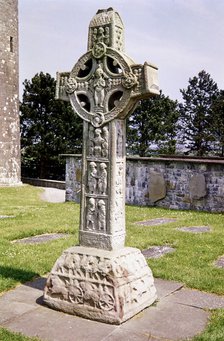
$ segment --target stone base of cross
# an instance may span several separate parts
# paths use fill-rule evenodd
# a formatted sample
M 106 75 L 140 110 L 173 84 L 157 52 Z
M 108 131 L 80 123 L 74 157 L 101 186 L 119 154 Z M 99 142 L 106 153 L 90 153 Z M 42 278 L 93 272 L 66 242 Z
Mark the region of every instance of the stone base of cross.
M 152 273 L 146 262 L 144 257 L 138 249 L 125 247 L 114 251 L 108 251 L 94 248 L 79 246 L 74 246 L 64 252 L 54 266 L 49 277 L 45 288 L 44 299 L 45 303 L 52 308 L 67 313 L 81 316 L 86 318 L 113 324 L 120 324 L 152 304 L 157 299 Z
M 147 63 L 143 65 L 136 64 L 124 54 L 124 41 L 123 26 L 120 16 L 110 7 L 108 10 L 99 10 L 90 23 L 88 43 L 88 52 L 79 59 L 70 73 L 59 73 L 57 77 L 57 98 L 70 101 L 74 110 L 83 120 L 83 145 L 81 207 L 79 236 L 80 244 L 65 251 L 55 264 L 48 278 L 44 293 L 44 302 L 51 307 L 65 312 L 108 323 L 120 324 L 151 304 L 156 300 L 156 292 L 153 277 L 144 257 L 138 249 L 124 247 L 125 241 L 125 152 L 126 136 L 125 119 L 134 109 L 138 100 L 159 94 L 157 75 L 157 67 Z

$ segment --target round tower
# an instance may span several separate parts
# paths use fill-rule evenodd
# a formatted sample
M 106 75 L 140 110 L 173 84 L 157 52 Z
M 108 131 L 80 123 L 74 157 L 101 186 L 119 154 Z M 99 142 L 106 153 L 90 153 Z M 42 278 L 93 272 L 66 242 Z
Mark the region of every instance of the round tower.
M 15 185 L 20 184 L 21 178 L 20 151 L 20 135 L 19 112 L 19 99 L 18 95 L 19 91 L 18 76 L 18 0 L 0 0 L 0 185 Z

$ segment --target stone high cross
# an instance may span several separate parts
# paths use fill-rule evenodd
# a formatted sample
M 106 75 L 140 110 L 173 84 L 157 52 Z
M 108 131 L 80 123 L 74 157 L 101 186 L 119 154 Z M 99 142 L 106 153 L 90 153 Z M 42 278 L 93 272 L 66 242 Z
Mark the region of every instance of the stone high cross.
M 70 102 L 74 110 L 83 120 L 83 144 L 81 208 L 79 237 L 80 245 L 66 250 L 53 267 L 45 288 L 44 300 L 51 307 L 67 312 L 110 323 L 121 323 L 155 301 L 156 297 L 152 274 L 139 250 L 124 247 L 125 237 L 125 119 L 134 109 L 138 100 L 159 94 L 157 67 L 147 63 L 143 65 L 135 64 L 124 52 L 124 28 L 119 14 L 111 8 L 104 10 L 99 10 L 89 24 L 88 51 L 77 62 L 70 73 L 57 73 L 57 98 Z

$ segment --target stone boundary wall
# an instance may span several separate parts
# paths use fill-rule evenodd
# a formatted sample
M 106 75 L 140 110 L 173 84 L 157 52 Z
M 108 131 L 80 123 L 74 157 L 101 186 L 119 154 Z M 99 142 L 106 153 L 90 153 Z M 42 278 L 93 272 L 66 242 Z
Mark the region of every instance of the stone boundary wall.
M 29 184 L 34 186 L 43 187 L 47 187 L 60 189 L 65 190 L 65 181 L 60 181 L 44 179 L 30 178 L 26 177 L 22 177 L 22 182 L 25 184 Z
M 205 159 L 201 159 L 185 157 L 181 158 L 175 157 L 149 158 L 151 157 L 126 157 L 126 203 L 130 204 L 146 206 L 154 206 L 175 209 L 188 209 L 215 212 L 224 212 L 224 159 L 217 159 L 213 158 Z M 72 201 L 79 202 L 80 198 L 81 176 L 81 154 L 69 154 L 62 156 L 66 157 L 66 201 Z

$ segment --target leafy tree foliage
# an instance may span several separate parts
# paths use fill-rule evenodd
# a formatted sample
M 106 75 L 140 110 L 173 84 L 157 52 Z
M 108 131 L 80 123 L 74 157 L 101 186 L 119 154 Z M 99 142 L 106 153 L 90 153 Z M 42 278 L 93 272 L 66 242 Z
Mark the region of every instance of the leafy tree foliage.
M 30 81 L 25 79 L 24 84 L 23 100 L 20 106 L 21 118 L 21 136 L 22 158 L 22 169 L 26 169 L 25 176 L 33 176 L 43 178 L 60 178 L 65 166 L 59 159 L 59 154 L 66 153 L 72 153 L 81 152 L 82 130 L 82 121 L 73 111 L 70 104 L 55 99 L 55 93 L 56 81 L 47 73 L 40 72 L 33 77 Z
M 212 109 L 212 122 L 211 129 L 213 134 L 214 144 L 214 151 L 219 155 L 223 157 L 224 155 L 224 90 L 220 90 L 218 98 L 213 102 Z
M 127 121 L 127 151 L 132 154 L 137 154 L 140 156 L 148 156 L 156 152 L 156 153 L 171 154 L 175 152 L 176 138 L 176 131 L 177 127 L 176 125 L 178 118 L 177 101 L 173 101 L 168 97 L 161 93 L 160 95 L 149 99 L 140 101 L 136 109 Z
M 189 84 L 187 88 L 180 90 L 183 98 L 183 104 L 180 104 L 180 125 L 182 141 L 189 152 L 196 154 L 194 155 L 202 156 L 208 153 L 212 148 L 213 135 L 211 127 L 213 122 L 212 109 L 213 102 L 217 99 L 219 91 L 217 85 L 213 80 L 210 75 L 203 70 L 197 74 L 199 75 L 189 79 Z

